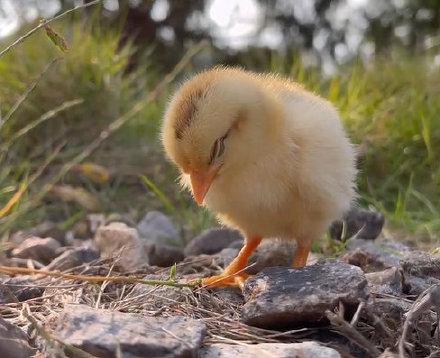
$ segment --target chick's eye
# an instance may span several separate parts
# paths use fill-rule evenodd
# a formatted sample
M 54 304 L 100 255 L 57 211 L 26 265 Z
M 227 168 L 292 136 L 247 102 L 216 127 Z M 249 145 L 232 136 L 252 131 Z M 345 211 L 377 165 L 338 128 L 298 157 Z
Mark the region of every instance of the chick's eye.
M 225 147 L 224 140 L 226 139 L 226 135 L 216 140 L 213 145 L 212 148 L 210 156 L 209 164 L 213 164 L 212 163 L 215 159 L 219 157 L 224 153 Z

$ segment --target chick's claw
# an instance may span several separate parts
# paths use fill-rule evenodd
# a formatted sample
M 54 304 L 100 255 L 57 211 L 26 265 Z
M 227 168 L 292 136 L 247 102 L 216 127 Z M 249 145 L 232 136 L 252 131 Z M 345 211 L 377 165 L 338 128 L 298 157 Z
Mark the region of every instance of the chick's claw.
M 246 280 L 251 276 L 245 273 L 241 273 L 234 275 L 218 275 L 209 277 L 202 279 L 202 287 L 210 288 L 215 287 L 238 287 L 242 289 L 244 288 L 244 284 Z

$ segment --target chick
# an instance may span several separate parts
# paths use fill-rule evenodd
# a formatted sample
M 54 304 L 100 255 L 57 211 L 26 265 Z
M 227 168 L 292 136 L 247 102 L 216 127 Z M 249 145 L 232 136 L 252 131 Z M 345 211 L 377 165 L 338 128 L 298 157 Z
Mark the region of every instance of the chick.
M 323 235 L 333 220 L 340 218 L 349 208 L 355 196 L 355 150 L 345 133 L 336 110 L 329 102 L 309 92 L 290 80 L 267 74 L 261 75 L 239 69 L 222 67 L 204 71 L 182 85 L 171 100 L 165 113 L 162 130 L 162 142 L 167 155 L 180 169 L 182 185 L 192 191 L 195 201 L 213 211 L 221 223 L 240 230 L 246 238 L 244 246 L 238 255 L 221 275 L 205 278 L 202 283 L 207 286 L 241 285 L 247 277 L 244 271 L 249 257 L 258 246 L 263 238 L 282 238 L 288 240 L 296 240 L 297 246 L 292 265 L 297 268 L 305 266 L 313 241 Z

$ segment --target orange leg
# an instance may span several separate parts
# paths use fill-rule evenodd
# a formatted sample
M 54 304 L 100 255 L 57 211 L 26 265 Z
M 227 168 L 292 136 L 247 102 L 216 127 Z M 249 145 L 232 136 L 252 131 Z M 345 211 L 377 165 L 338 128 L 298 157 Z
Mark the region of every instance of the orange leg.
M 295 268 L 301 268 L 305 266 L 307 262 L 308 256 L 310 252 L 311 248 L 311 243 L 298 243 L 296 251 L 294 257 L 292 266 Z
M 230 286 L 238 286 L 242 287 L 245 280 L 249 277 L 246 273 L 241 271 L 245 269 L 248 263 L 249 258 L 259 245 L 262 239 L 263 238 L 258 237 L 254 237 L 248 240 L 247 238 L 245 245 L 240 251 L 237 257 L 227 266 L 222 274 L 205 278 L 202 281 L 203 286 L 217 287 Z

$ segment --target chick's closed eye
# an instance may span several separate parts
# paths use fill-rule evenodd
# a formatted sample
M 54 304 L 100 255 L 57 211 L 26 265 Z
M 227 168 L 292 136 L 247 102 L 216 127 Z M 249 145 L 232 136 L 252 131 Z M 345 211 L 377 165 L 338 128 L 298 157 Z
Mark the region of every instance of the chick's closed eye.
M 224 154 L 225 148 L 225 140 L 229 133 L 229 129 L 228 132 L 223 136 L 217 139 L 214 143 L 211 150 L 210 158 L 208 163 L 209 165 L 213 164 L 214 161 L 219 158 Z

